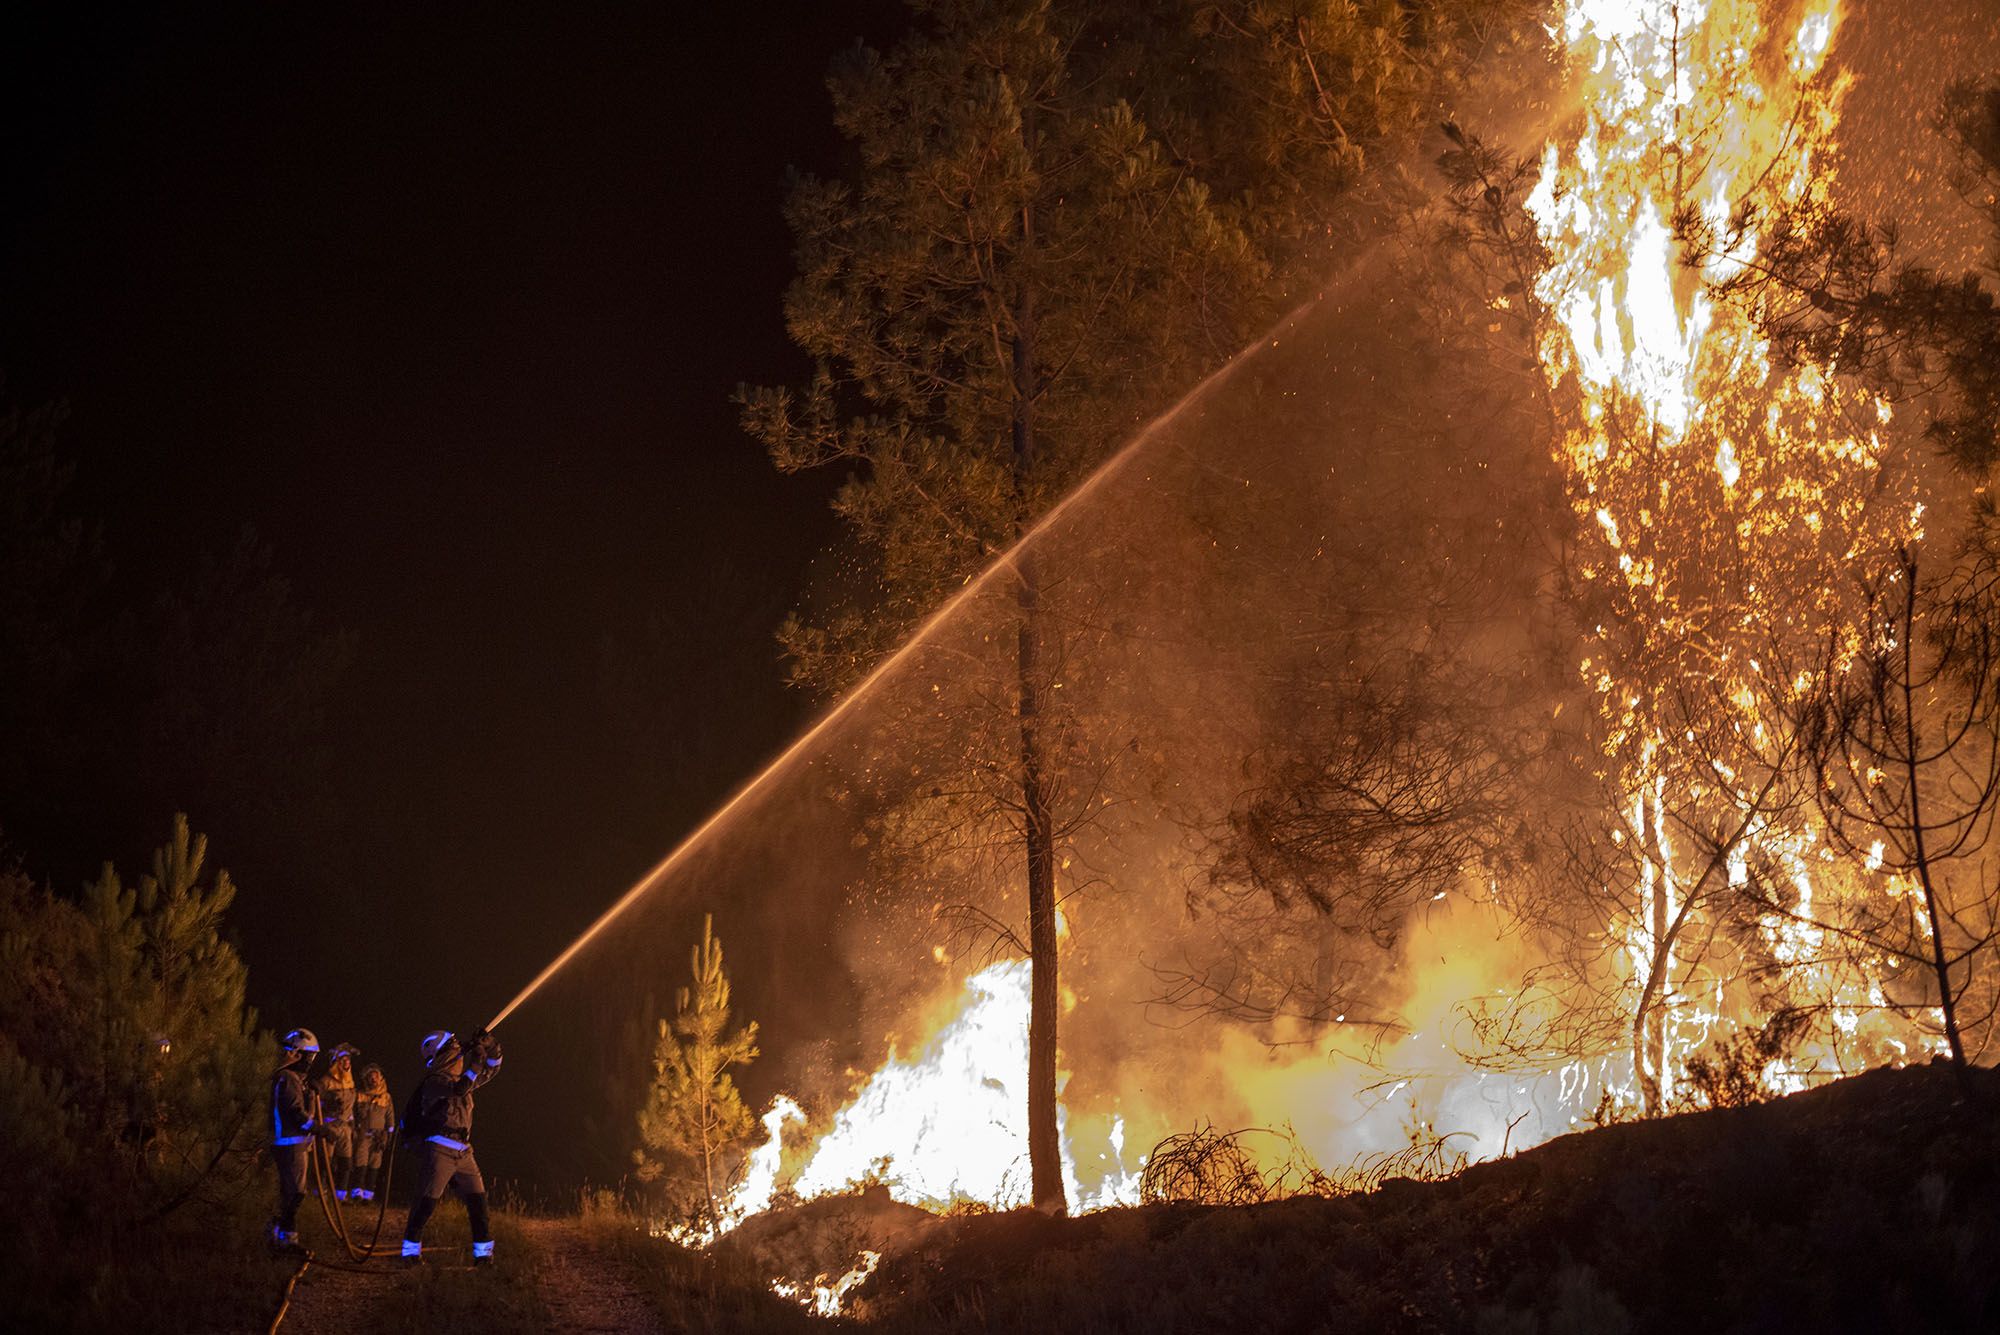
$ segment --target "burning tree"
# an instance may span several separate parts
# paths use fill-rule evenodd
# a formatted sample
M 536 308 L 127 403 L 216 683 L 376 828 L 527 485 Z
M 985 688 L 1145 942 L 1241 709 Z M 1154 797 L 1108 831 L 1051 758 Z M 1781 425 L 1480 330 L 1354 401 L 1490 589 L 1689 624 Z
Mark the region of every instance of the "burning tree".
M 972 573 L 1017 545 L 1049 507 L 1196 370 L 1244 335 L 1235 301 L 1258 271 L 1243 238 L 1123 101 L 1070 65 L 1079 19 L 1049 4 L 961 0 L 925 7 L 925 24 L 888 55 L 862 50 L 838 63 L 831 79 L 839 124 L 859 146 L 864 168 L 858 184 L 801 180 L 788 205 L 802 272 L 786 300 L 792 334 L 820 363 L 807 390 L 748 393 L 745 420 L 786 470 L 849 462 L 861 465 L 836 504 L 869 559 L 857 587 L 817 624 L 797 617 L 783 634 L 798 685 L 829 693 L 847 685 Z M 1063 1209 L 1056 1114 L 1058 840 L 1074 818 L 1078 787 L 1066 784 L 1068 725 L 1057 684 L 1073 647 L 1059 609 L 1065 578 L 1024 550 L 1014 557 L 1006 672 L 924 721 L 932 729 L 951 711 L 990 711 L 1006 726 L 981 730 L 953 768 L 920 776 L 904 814 L 924 826 L 923 802 L 964 795 L 940 810 L 947 821 L 1006 831 L 1026 900 L 1026 944 L 1034 967 L 1027 1118 L 1035 1204 Z
M 1964 999 L 1971 988 L 1985 995 L 1973 1025 L 1991 1018 L 1990 985 L 1975 984 L 1976 967 L 1994 944 L 1996 902 L 1984 855 L 1996 801 L 1993 728 L 1995 511 L 1985 485 L 2000 454 L 2000 302 L 1984 276 L 1948 273 L 1905 256 L 1898 227 L 1857 217 L 1824 191 L 1776 201 L 1744 198 L 1726 218 L 1690 213 L 1677 221 L 1684 245 L 1699 261 L 1736 260 L 1719 291 L 1751 306 L 1779 356 L 1792 366 L 1833 366 L 1883 401 L 1916 405 L 1924 419 L 1924 434 L 1971 485 L 1970 497 L 1947 495 L 1946 526 L 1964 525 L 1962 536 L 1910 540 L 1862 554 L 1872 567 L 1862 578 L 1863 630 L 1828 681 L 1814 739 L 1818 802 L 1831 840 L 1875 875 L 1876 890 L 1822 923 L 1807 907 L 1778 905 L 1897 965 L 1919 967 L 1954 1063 L 1966 1062 Z M 1959 150 L 1958 193 L 1986 216 L 2000 242 L 2000 83 L 1965 84 L 1946 91 L 1935 124 Z M 1956 541 L 1960 557 L 1923 552 Z
M 756 1023 L 730 1029 L 730 985 L 724 969 L 721 943 L 712 932 L 712 916 L 704 915 L 702 940 L 691 950 L 692 987 L 678 990 L 674 1020 L 659 1019 L 654 1061 L 655 1081 L 638 1119 L 642 1147 L 633 1153 L 641 1179 L 651 1181 L 685 1173 L 686 1188 L 669 1194 L 684 1215 L 698 1217 L 701 1228 L 712 1231 L 719 1226 L 718 1185 L 726 1160 L 747 1142 L 755 1124 L 729 1073 L 729 1067 L 750 1063 L 758 1055 Z
M 1581 536 L 1569 562 L 1605 817 L 1584 816 L 1551 899 L 1529 911 L 1573 941 L 1592 943 L 1576 963 L 1588 989 L 1611 985 L 1628 1020 L 1634 1085 L 1648 1112 L 1670 1101 L 1678 1063 L 1721 1022 L 1770 1002 L 1753 984 L 1774 965 L 1810 969 L 1776 918 L 1740 912 L 1745 886 L 1776 875 L 1802 897 L 1831 891 L 1843 872 L 1819 864 L 1808 793 L 1802 705 L 1853 648 L 1860 614 L 1843 572 L 1858 554 L 1892 546 L 1912 532 L 1921 510 L 1877 404 L 1815 364 L 1774 365 L 1753 302 L 1729 299 L 1728 282 L 1756 261 L 1756 236 L 1678 266 L 1674 230 L 1692 218 L 1721 229 L 1750 207 L 1785 208 L 1825 198 L 1835 184 L 1828 158 L 1840 87 L 1824 68 L 1835 19 L 1830 9 L 1802 5 L 1769 24 L 1749 2 L 1690 9 L 1663 1 L 1611 11 L 1575 6 L 1563 32 L 1585 84 L 1587 118 L 1572 150 L 1551 145 L 1529 205 L 1551 258 L 1534 291 L 1550 314 L 1541 355 L 1566 417 L 1558 454 Z
M 1983 860 L 2000 800 L 2000 623 L 1992 602 L 2000 552 L 1982 551 L 1975 564 L 1927 582 L 1913 549 L 1906 545 L 1871 591 L 1871 634 L 1857 661 L 1832 683 L 1815 738 L 1819 805 L 1836 846 L 1889 879 L 1881 894 L 1855 902 L 1827 928 L 1871 951 L 1930 975 L 1917 1006 L 1936 1009 L 1953 1062 L 1964 1070 L 1967 1026 L 1983 1033 L 1997 995 L 1991 977 L 1976 976 L 2000 936 L 2000 881 Z M 1971 1015 L 1965 1003 L 1975 988 L 1983 1000 Z
M 1858 217 L 1823 191 L 1777 202 L 1746 198 L 1724 219 L 1689 214 L 1676 221 L 1684 244 L 1698 260 L 1739 257 L 1719 291 L 1754 303 L 1761 329 L 1770 336 L 1779 355 L 1794 364 L 1836 367 L 1892 401 L 1918 403 L 1927 415 L 1925 434 L 1977 484 L 2000 458 L 2000 298 L 1981 273 L 1953 274 L 1906 255 L 1898 227 Z M 1984 212 L 2000 245 L 2000 83 L 1955 85 L 1945 93 L 1935 125 L 1958 150 L 1961 164 L 1954 185 L 1968 205 Z

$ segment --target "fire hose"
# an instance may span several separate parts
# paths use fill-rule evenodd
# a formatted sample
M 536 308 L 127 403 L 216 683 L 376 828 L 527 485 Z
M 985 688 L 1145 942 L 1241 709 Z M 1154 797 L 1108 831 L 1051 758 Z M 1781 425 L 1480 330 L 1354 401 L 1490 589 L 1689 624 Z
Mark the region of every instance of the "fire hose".
M 347 1224 L 343 1203 L 336 1194 L 330 1151 L 316 1134 L 309 1143 L 307 1185 L 318 1198 L 323 1215 L 351 1262 L 363 1263 L 347 1265 L 317 1260 L 314 1253 L 307 1250 L 287 1282 L 268 1333 L 275 1335 L 288 1312 L 297 1281 L 316 1263 L 323 1269 L 335 1269 L 358 1273 L 382 1273 L 364 1264 L 370 1260 L 401 1255 L 399 1244 L 383 1250 L 380 1239 L 393 1182 L 396 1143 L 392 1137 L 385 1149 L 386 1165 L 376 1201 L 377 1215 L 372 1235 L 365 1245 L 357 1246 Z M 314 1096 L 315 1123 L 319 1110 L 318 1095 Z
M 317 1195 L 328 1224 L 347 1252 L 350 1260 L 363 1261 L 395 1253 L 378 1250 L 393 1177 L 395 1157 L 392 1146 L 386 1152 L 387 1163 L 380 1192 L 377 1199 L 377 1216 L 373 1233 L 365 1247 L 357 1247 L 351 1239 L 344 1215 L 344 1203 L 336 1196 L 330 1154 L 323 1140 L 316 1136 L 311 1140 L 308 1178 L 317 1188 Z
M 328 1223 L 351 1261 L 361 1262 L 396 1253 L 378 1249 L 392 1183 L 395 1158 L 393 1142 L 384 1148 L 387 1161 L 377 1202 L 377 1217 L 373 1234 L 365 1247 L 357 1247 L 350 1236 L 344 1215 L 344 1205 L 336 1195 L 329 1150 L 316 1134 L 309 1143 L 307 1185 L 317 1196 Z M 268 1329 L 269 1335 L 276 1335 L 289 1309 L 294 1291 L 300 1279 L 315 1262 L 315 1254 L 307 1250 L 285 1285 L 278 1308 Z M 362 1266 L 340 1266 L 322 1262 L 322 1268 L 346 1269 L 366 1273 Z M 315 1096 L 315 1122 L 320 1107 Z
M 288 1312 L 293 1293 L 299 1280 L 312 1264 L 312 1254 L 308 1252 L 301 1258 L 297 1268 L 290 1277 L 283 1291 L 278 1309 L 268 1329 L 268 1335 L 275 1335 Z

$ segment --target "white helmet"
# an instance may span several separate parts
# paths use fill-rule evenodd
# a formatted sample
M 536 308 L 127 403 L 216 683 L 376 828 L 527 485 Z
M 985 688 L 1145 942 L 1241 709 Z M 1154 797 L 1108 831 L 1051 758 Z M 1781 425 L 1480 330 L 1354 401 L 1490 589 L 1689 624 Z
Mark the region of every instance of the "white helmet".
M 320 1050 L 317 1038 L 310 1029 L 299 1028 L 288 1032 L 281 1041 L 282 1048 L 287 1054 L 316 1053 Z
M 426 1069 L 430 1069 L 459 1055 L 459 1049 L 453 1032 L 448 1030 L 431 1031 L 422 1041 L 421 1050 Z

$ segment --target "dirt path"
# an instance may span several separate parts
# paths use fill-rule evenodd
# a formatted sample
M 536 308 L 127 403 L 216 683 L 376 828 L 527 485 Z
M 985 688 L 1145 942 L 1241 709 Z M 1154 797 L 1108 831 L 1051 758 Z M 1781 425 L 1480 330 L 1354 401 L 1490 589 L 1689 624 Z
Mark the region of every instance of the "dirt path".
M 661 1324 L 634 1284 L 625 1263 L 593 1242 L 575 1220 L 522 1218 L 519 1225 L 538 1253 L 540 1294 L 549 1311 L 552 1330 L 566 1332 L 609 1332 L 618 1335 L 664 1335 Z
M 367 1274 L 345 1269 L 337 1269 L 317 1256 L 293 1288 L 290 1304 L 280 1327 L 281 1335 L 346 1335 L 381 1324 L 380 1316 L 397 1278 L 391 1274 Z
M 574 1219 L 537 1219 L 516 1216 L 512 1222 L 520 1231 L 523 1250 L 532 1250 L 535 1293 L 547 1310 L 547 1330 L 582 1335 L 666 1335 L 663 1327 L 633 1281 L 628 1264 L 596 1243 Z M 413 1289 L 420 1277 L 393 1260 L 372 1262 L 364 1269 L 348 1263 L 336 1244 L 321 1250 L 294 1287 L 280 1335 L 347 1335 L 381 1325 L 414 1300 Z M 451 1257 L 438 1256 L 437 1264 L 459 1269 L 466 1259 L 454 1249 Z
M 309 1197 L 304 1206 L 308 1241 L 314 1250 L 313 1260 L 295 1284 L 280 1327 L 282 1335 L 344 1335 L 376 1325 L 400 1276 L 390 1262 L 377 1261 L 365 1272 L 348 1259 L 343 1248 L 322 1228 L 317 1201 Z M 350 1212 L 345 1221 L 360 1244 L 376 1237 L 376 1215 L 372 1210 Z M 397 1212 L 392 1210 L 383 1219 L 381 1246 L 394 1247 L 398 1240 Z

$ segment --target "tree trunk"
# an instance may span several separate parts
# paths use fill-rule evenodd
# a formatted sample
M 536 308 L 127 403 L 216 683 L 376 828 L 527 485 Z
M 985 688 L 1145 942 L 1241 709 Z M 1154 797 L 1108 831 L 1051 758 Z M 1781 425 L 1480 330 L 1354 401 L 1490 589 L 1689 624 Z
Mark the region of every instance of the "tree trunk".
M 1040 732 L 1039 684 L 1036 679 L 1039 643 L 1038 588 L 1031 564 L 1023 563 L 1019 596 L 1019 677 L 1022 804 L 1025 833 L 1031 979 L 1028 1088 L 1028 1135 L 1034 1205 L 1051 1214 L 1066 1213 L 1056 1109 L 1056 1064 L 1058 1008 L 1058 942 L 1056 926 L 1051 789 Z
M 1658 1116 L 1664 1107 L 1665 1057 L 1665 1000 L 1670 981 L 1665 975 L 1670 968 L 1671 955 L 1668 892 L 1669 862 L 1662 856 L 1653 867 L 1655 878 L 1648 904 L 1651 950 L 1638 1011 L 1634 1018 L 1635 1058 L 1645 1116 Z M 1640 835 L 1648 860 L 1658 847 L 1657 815 L 1642 787 Z
M 1067 1213 L 1056 1108 L 1056 1064 L 1059 993 L 1053 845 L 1052 789 L 1041 730 L 1039 582 L 1033 555 L 1023 552 L 1018 561 L 1018 710 L 1031 972 L 1028 1085 L 1028 1142 L 1034 1207 L 1052 1214 Z M 1012 432 L 1017 538 L 1028 531 L 1034 519 L 1029 510 L 1036 457 L 1034 407 L 1038 386 L 1035 356 L 1035 307 L 1032 275 L 1024 275 L 1015 295 L 1012 364 L 1014 398 Z M 1024 252 L 1033 248 L 1033 208 L 1029 204 L 1022 213 Z M 1031 152 L 1034 144 L 1032 120 L 1025 110 L 1021 133 Z
M 704 1198 L 707 1206 L 709 1225 L 711 1229 L 719 1228 L 719 1213 L 716 1202 L 712 1168 L 713 1154 L 711 1143 L 710 1086 L 705 1081 L 699 1102 L 700 1146 L 704 1184 Z
M 1904 731 L 1903 746 L 1913 858 L 1923 894 L 1925 919 L 1930 935 L 1931 958 L 1951 1060 L 1962 1086 L 1970 1091 L 1965 1054 L 1956 1011 L 1956 996 L 1944 934 L 1945 924 L 1934 885 L 1925 831 L 1921 781 L 1922 750 L 1916 728 L 1917 703 L 1914 691 L 1914 674 L 1918 670 L 1914 652 L 1918 567 L 1908 547 L 1901 552 L 1904 593 L 1898 649 L 1901 656 L 1901 713 Z
M 1324 1038 L 1339 1027 L 1331 1015 L 1334 982 L 1341 957 L 1342 940 L 1330 921 L 1321 927 L 1315 943 L 1314 994 L 1311 1000 L 1316 1017 L 1313 1022 L 1312 1031 L 1316 1038 Z

